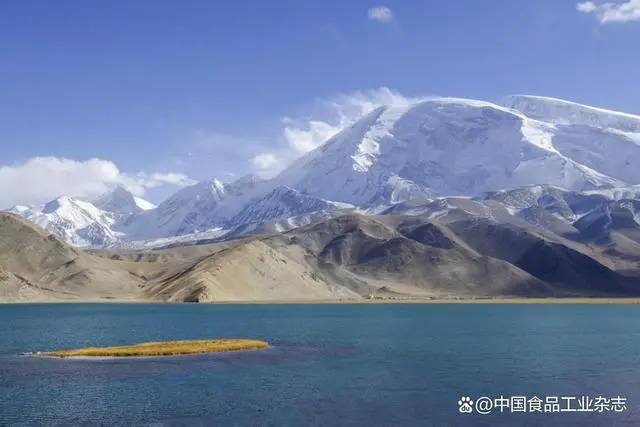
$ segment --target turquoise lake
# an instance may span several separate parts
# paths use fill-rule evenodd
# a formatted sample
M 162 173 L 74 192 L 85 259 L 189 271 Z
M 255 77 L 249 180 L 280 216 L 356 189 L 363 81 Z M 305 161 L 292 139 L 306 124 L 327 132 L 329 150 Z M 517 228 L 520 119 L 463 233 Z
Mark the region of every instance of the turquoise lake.
M 531 426 L 640 425 L 640 309 L 631 305 L 490 305 L 486 304 L 310 305 L 211 305 L 37 304 L 29 305 L 0 305 L 0 425 L 210 426 Z M 20 356 L 21 352 L 151 341 L 218 337 L 260 338 L 273 343 L 273 348 L 252 352 L 140 359 L 71 360 Z M 540 413 L 491 412 L 487 415 L 459 413 L 458 402 L 462 396 L 497 398 L 501 396 L 622 397 L 627 401 L 623 411 Z

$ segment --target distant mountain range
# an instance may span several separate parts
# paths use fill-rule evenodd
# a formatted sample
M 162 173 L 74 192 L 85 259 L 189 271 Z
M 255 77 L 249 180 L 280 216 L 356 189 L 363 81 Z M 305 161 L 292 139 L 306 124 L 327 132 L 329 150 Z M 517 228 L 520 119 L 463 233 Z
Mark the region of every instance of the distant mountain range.
M 603 195 L 599 193 L 582 194 L 549 186 L 535 186 L 522 189 L 495 192 L 482 199 L 455 197 L 398 203 L 376 215 L 338 212 L 319 214 L 309 224 L 296 223 L 296 228 L 284 233 L 270 231 L 263 224 L 258 235 L 211 244 L 206 241 L 173 243 L 181 247 L 148 251 L 82 250 L 70 246 L 55 236 L 15 214 L 0 213 L 0 301 L 172 301 L 181 302 L 325 300 L 375 298 L 385 299 L 543 297 L 640 297 L 640 201 L 626 197 L 634 194 Z
M 551 98 L 518 95 L 507 97 L 498 104 L 468 99 L 432 98 L 401 107 L 381 107 L 360 119 L 316 149 L 301 157 L 277 176 L 266 181 L 251 175 L 227 184 L 214 179 L 181 189 L 156 207 L 120 187 L 92 201 L 62 197 L 39 207 L 16 206 L 10 210 L 76 246 L 144 248 L 199 242 L 217 241 L 248 235 L 281 232 L 347 215 L 417 215 L 434 219 L 459 215 L 497 222 L 522 221 L 566 239 L 593 239 L 601 244 L 607 238 L 619 253 L 635 256 L 638 243 L 634 233 L 640 219 L 636 211 L 640 189 L 640 117 Z

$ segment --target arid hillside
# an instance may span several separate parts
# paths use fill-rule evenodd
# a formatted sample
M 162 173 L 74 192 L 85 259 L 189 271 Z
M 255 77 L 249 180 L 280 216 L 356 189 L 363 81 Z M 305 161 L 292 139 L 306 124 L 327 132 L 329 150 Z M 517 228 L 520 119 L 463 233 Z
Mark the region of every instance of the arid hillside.
M 598 243 L 571 240 L 518 221 L 499 223 L 452 213 L 435 221 L 421 216 L 394 215 L 376 216 L 345 215 L 283 233 L 246 238 L 217 244 L 187 246 L 146 252 L 83 251 L 75 249 L 16 215 L 0 213 L 0 301 L 158 301 L 182 302 L 315 300 L 358 299 L 373 296 L 380 298 L 521 297 L 608 296 L 636 296 L 640 294 L 637 263 L 630 253 L 632 245 L 625 245 L 624 253 Z

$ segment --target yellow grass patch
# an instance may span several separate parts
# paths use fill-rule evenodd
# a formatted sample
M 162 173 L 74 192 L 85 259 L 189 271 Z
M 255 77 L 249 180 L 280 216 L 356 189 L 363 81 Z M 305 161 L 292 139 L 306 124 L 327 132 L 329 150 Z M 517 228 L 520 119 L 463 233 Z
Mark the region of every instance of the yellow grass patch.
M 198 340 L 155 342 L 143 343 L 123 346 L 103 347 L 93 347 L 37 353 L 45 356 L 62 357 L 129 357 L 152 356 L 164 356 L 222 352 L 263 349 L 269 347 L 268 343 L 260 340 L 244 339 L 218 339 L 214 340 Z

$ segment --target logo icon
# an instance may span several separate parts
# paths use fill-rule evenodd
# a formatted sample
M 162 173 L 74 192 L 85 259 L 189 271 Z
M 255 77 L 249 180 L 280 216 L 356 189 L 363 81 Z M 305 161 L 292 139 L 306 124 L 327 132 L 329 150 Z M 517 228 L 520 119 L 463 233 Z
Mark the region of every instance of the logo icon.
M 462 396 L 458 402 L 459 410 L 460 413 L 472 413 L 473 411 L 473 405 L 474 403 L 469 396 Z

